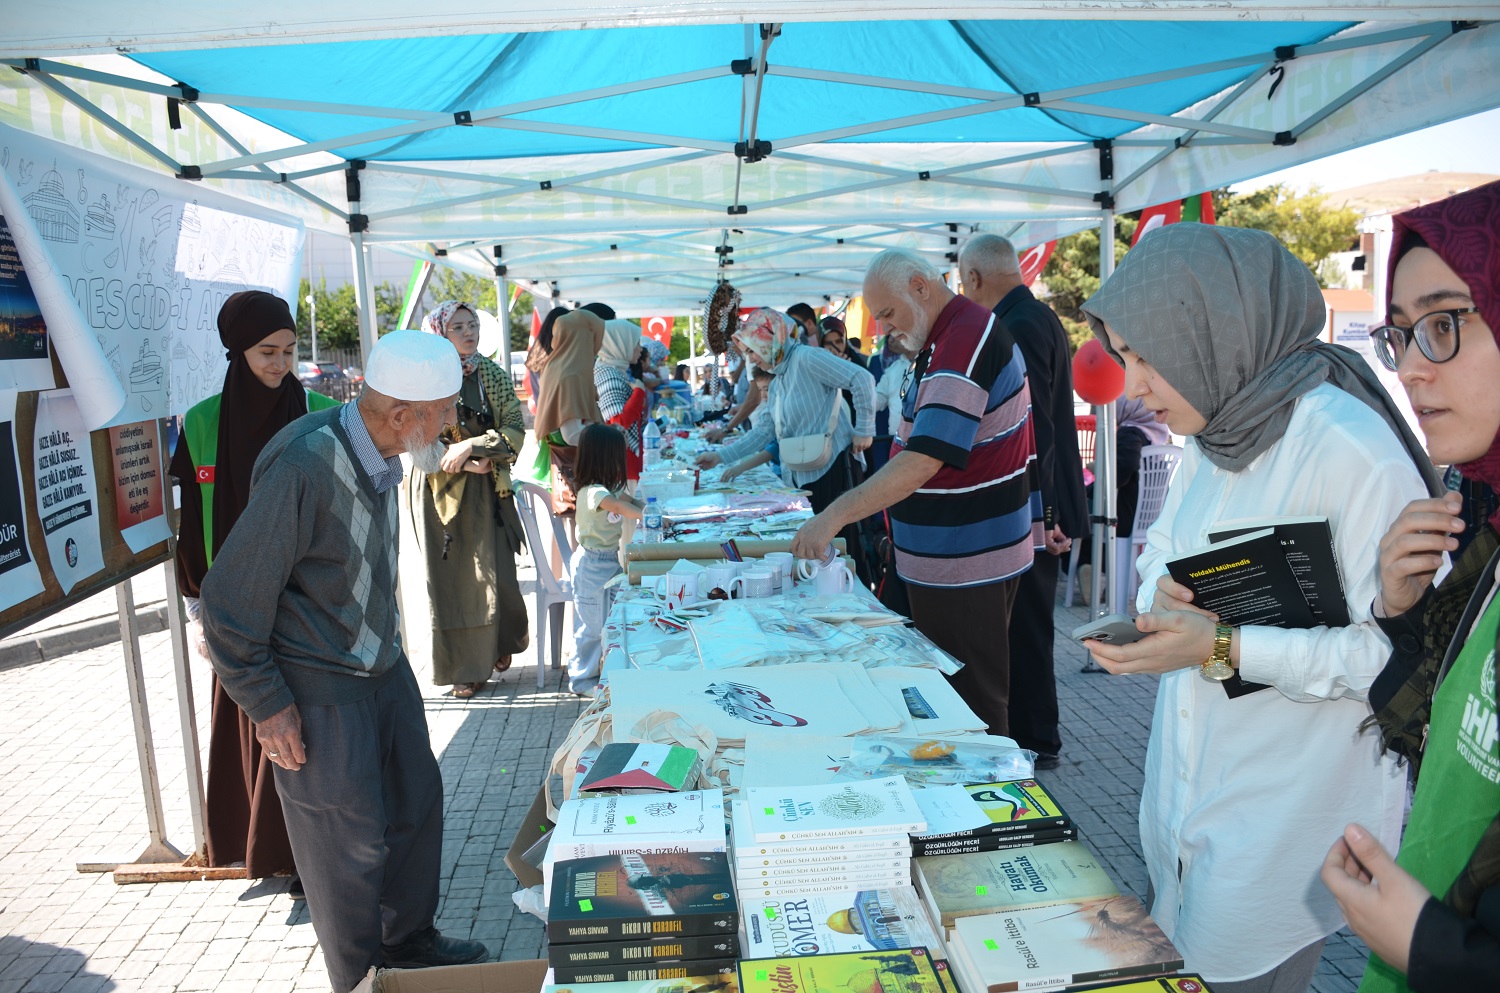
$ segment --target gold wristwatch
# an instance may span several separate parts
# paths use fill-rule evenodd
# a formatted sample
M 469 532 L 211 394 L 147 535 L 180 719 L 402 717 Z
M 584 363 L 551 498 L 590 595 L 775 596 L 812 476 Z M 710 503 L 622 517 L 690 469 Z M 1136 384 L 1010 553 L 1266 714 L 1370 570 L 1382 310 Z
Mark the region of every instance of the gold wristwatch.
M 1235 670 L 1230 664 L 1230 651 L 1232 640 L 1232 627 L 1220 623 L 1216 624 L 1214 642 L 1212 653 L 1200 666 L 1200 675 L 1205 679 L 1212 682 L 1223 682 L 1235 675 Z

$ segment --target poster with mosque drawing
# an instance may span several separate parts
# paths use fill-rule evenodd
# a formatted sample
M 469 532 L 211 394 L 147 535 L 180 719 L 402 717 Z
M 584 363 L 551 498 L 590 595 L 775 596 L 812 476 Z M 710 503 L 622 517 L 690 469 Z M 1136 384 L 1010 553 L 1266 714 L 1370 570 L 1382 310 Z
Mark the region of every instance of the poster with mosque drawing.
M 243 289 L 261 289 L 295 301 L 304 234 L 301 222 L 189 182 L 109 160 L 0 124 L 0 206 L 46 323 L 47 335 L 78 398 L 81 412 L 91 430 L 178 414 L 221 389 L 227 362 L 217 332 L 217 314 L 227 296 Z

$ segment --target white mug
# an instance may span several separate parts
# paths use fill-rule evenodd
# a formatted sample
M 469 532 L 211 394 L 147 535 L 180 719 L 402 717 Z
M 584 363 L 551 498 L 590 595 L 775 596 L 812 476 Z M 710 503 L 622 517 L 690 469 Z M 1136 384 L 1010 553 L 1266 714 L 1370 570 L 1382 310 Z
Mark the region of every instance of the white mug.
M 852 592 L 855 585 L 855 578 L 841 559 L 835 559 L 826 563 L 809 560 L 798 560 L 798 575 L 804 579 L 811 579 L 816 595 L 827 596 Z
M 700 571 L 691 571 L 677 572 L 669 572 L 663 577 L 662 585 L 656 592 L 669 611 L 674 611 L 698 602 L 701 596 L 704 573 Z
M 777 574 L 777 588 L 783 592 L 790 589 L 793 582 L 796 563 L 795 556 L 790 552 L 771 552 L 764 555 L 762 560 L 766 568 L 774 568 Z
M 747 598 L 759 598 L 771 596 L 775 592 L 774 581 L 774 575 L 772 571 L 764 568 L 756 568 L 745 570 L 739 578 L 743 581 L 743 595 Z
M 721 562 L 707 566 L 706 571 L 707 578 L 705 583 L 709 590 L 720 589 L 727 593 L 732 592 L 732 585 L 738 574 L 738 568 L 736 564 L 731 562 Z

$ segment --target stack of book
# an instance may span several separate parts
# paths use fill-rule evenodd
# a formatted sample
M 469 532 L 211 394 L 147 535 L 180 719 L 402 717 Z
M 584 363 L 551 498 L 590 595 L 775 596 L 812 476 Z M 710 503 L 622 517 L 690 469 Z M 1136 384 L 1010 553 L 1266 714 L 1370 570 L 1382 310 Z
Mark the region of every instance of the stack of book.
M 558 984 L 632 982 L 726 975 L 732 979 L 739 954 L 739 914 L 726 852 L 630 853 L 558 861 L 555 867 L 548 910 L 548 958 L 552 969 L 548 982 Z
M 556 825 L 546 836 L 547 846 L 541 862 L 545 895 L 550 902 L 556 866 L 564 861 L 598 856 L 628 854 L 723 853 L 727 851 L 722 790 L 715 789 L 687 792 L 588 797 L 565 801 L 559 808 Z
M 1056 800 L 1034 780 L 1015 781 L 944 788 L 968 794 L 961 814 L 968 819 L 952 822 L 970 825 L 961 829 L 917 834 L 913 841 L 913 855 L 924 856 L 1003 850 L 1074 839 L 1077 835 L 1072 821 Z
M 803 894 L 873 890 L 910 884 L 911 833 L 926 830 L 926 821 L 903 777 L 786 788 L 749 787 L 732 806 L 734 865 L 741 902 Z
M 1055 905 L 1071 901 L 1101 899 L 1118 895 L 1118 889 L 1097 857 L 1082 841 L 1066 841 L 1022 848 L 915 858 L 914 875 L 930 919 L 945 940 L 951 940 L 956 920 L 960 918 Z
M 947 945 L 950 967 L 965 993 L 1012 990 L 1061 990 L 1112 980 L 1160 975 L 1182 969 L 1184 960 L 1136 898 L 1118 895 L 1016 911 L 957 918 Z

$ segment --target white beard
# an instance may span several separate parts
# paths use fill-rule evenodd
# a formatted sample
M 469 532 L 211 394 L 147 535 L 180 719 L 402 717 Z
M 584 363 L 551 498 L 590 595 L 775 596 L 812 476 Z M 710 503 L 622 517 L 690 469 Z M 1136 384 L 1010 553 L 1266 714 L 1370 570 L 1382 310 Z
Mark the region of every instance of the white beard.
M 420 440 L 421 432 L 420 428 L 402 440 L 415 468 L 427 473 L 439 471 L 441 467 L 441 460 L 446 451 L 446 445 L 438 438 L 426 444 Z

